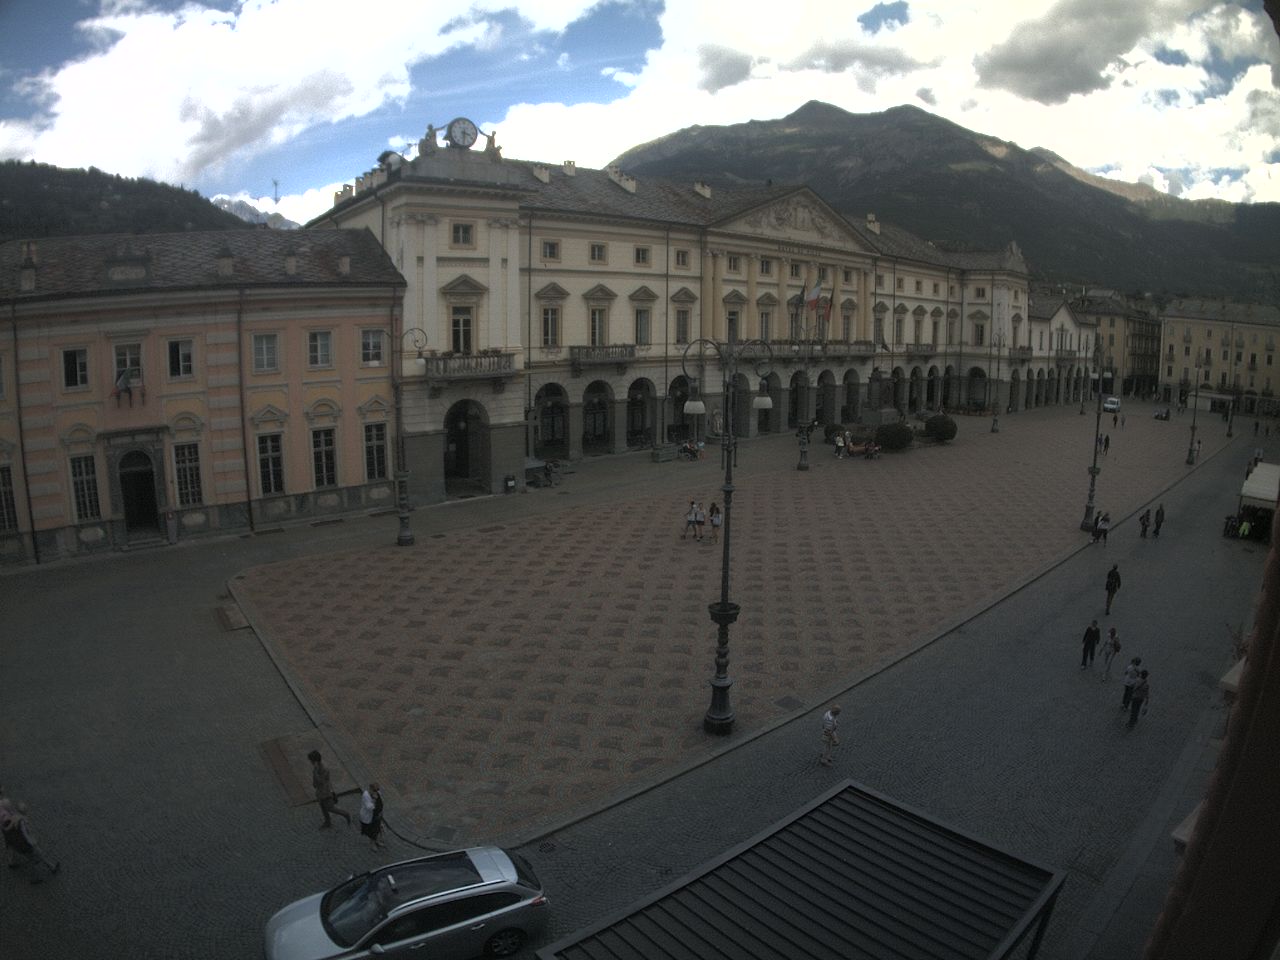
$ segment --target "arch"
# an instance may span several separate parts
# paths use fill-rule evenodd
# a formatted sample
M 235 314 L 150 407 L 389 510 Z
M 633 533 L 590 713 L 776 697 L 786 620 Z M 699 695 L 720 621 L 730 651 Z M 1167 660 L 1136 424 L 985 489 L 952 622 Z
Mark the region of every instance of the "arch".
M 777 372 L 771 372 L 761 380 L 762 392 L 768 395 L 772 402 L 772 408 L 757 411 L 757 432 L 762 434 L 780 431 L 782 411 L 782 393 L 781 380 Z
M 543 459 L 567 458 L 569 454 L 569 401 L 565 390 L 560 384 L 552 382 L 543 385 L 535 395 L 534 406 L 535 433 L 534 440 L 534 456 Z
M 908 373 L 900 366 L 894 368 L 891 375 L 891 405 L 901 414 L 905 414 L 907 408 L 908 394 Z
M 683 408 L 691 393 L 689 379 L 682 374 L 673 378 L 668 388 L 668 396 L 671 407 L 671 415 L 666 438 L 667 443 L 682 442 L 690 438 L 693 417 L 687 417 Z
M 825 424 L 838 422 L 836 383 L 834 375 L 830 370 L 824 370 L 819 373 L 817 383 L 816 400 L 814 414 L 814 418 Z
M 1031 409 L 1035 406 L 1035 380 L 1032 374 L 1028 371 L 1024 393 L 1024 408 Z
M 312 403 L 305 412 L 305 417 L 309 424 L 332 424 L 338 422 L 341 417 L 341 407 L 337 402 L 327 398 L 320 398 Z
M 803 371 L 796 371 L 792 375 L 788 385 L 787 427 L 794 429 L 809 422 L 809 397 L 810 385 L 807 373 Z
M 841 420 L 847 423 L 859 422 L 861 415 L 861 404 L 859 375 L 856 370 L 851 369 L 845 372 L 843 380 L 845 391 L 845 402 L 841 409 Z
M 747 376 L 741 372 L 737 372 L 734 377 L 731 385 L 733 401 L 731 426 L 733 435 L 737 437 L 750 437 L 752 403 L 754 395 Z
M 1019 392 L 1021 388 L 1021 376 L 1018 369 L 1015 367 L 1009 371 L 1009 394 L 1008 413 L 1016 412 L 1023 408 L 1021 401 L 1021 396 Z
M 1045 371 L 1042 369 L 1036 373 L 1036 382 L 1035 405 L 1037 407 L 1043 406 L 1046 401 L 1045 384 Z
M 626 444 L 628 448 L 640 448 L 651 447 L 655 441 L 654 428 L 656 420 L 656 388 L 652 381 L 647 378 L 638 378 L 628 387 L 626 415 Z
M 989 380 L 984 370 L 979 367 L 971 367 L 965 379 L 965 393 L 964 402 L 967 407 L 974 410 L 985 410 L 989 405 Z
M 942 383 L 941 374 L 936 365 L 930 365 L 926 375 L 926 389 L 925 400 L 926 410 L 941 411 L 942 407 L 942 396 L 941 387 Z
M 600 380 L 590 382 L 583 392 L 583 433 L 582 440 L 584 453 L 601 454 L 609 451 L 612 437 L 611 412 L 614 397 L 612 389 L 607 382 Z
M 471 400 L 459 400 L 448 409 L 444 418 L 445 443 L 444 448 L 444 477 L 447 496 L 463 497 L 490 492 L 490 436 L 488 412 L 483 406 Z

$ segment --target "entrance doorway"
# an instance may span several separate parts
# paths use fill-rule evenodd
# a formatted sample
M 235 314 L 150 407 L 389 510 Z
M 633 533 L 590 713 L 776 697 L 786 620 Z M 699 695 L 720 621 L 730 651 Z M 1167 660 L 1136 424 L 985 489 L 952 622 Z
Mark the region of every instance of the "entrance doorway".
M 136 450 L 123 455 L 119 465 L 119 479 L 127 534 L 131 536 L 140 533 L 159 534 L 159 525 L 154 468 L 150 457 L 144 452 Z
M 487 418 L 483 407 L 471 401 L 460 401 L 451 407 L 445 417 L 445 434 L 444 476 L 447 497 L 466 497 L 489 493 L 489 435 Z

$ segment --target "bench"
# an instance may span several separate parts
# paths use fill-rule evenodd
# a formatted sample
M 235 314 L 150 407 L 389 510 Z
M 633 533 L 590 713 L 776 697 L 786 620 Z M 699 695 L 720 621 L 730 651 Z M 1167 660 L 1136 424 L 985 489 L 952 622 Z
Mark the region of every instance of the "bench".
M 651 455 L 653 463 L 659 463 L 673 461 L 677 458 L 677 444 L 662 444 L 653 446 Z

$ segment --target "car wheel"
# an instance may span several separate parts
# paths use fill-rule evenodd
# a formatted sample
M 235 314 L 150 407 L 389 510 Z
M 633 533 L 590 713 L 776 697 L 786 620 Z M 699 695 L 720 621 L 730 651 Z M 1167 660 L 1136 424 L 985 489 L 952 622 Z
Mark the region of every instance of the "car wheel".
M 485 956 L 490 957 L 507 957 L 517 953 L 525 941 L 525 934 L 520 930 L 513 928 L 508 928 L 497 933 L 490 937 L 485 946 Z

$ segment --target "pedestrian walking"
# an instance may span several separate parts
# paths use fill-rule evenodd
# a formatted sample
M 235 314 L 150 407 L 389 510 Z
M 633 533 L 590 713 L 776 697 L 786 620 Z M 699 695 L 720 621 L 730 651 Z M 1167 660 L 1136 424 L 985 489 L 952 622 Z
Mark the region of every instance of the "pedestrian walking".
M 1113 429 L 1118 427 L 1118 423 L 1119 419 L 1118 414 L 1113 414 Z
M 1126 419 L 1124 414 L 1121 414 L 1120 419 L 1120 428 L 1123 430 L 1125 426 Z
M 1253 430 L 1254 437 L 1258 437 L 1260 428 L 1260 423 L 1256 418 L 1255 420 Z
M 1196 442 L 1196 456 L 1197 462 L 1200 457 L 1201 450 L 1202 444 L 1202 440 L 1198 439 Z
M 1084 632 L 1082 657 L 1080 667 L 1081 671 L 1091 667 L 1095 656 L 1096 649 L 1101 637 L 1101 631 L 1095 618 Z
M 1118 571 L 1118 565 L 1113 564 L 1106 576 L 1105 584 L 1106 598 L 1106 614 L 1110 614 L 1111 608 L 1116 594 L 1121 586 L 1121 577 Z
M 1109 454 L 1110 440 L 1109 434 L 1104 436 L 1103 443 L 1103 450 L 1104 456 Z
M 1109 680 L 1112 663 L 1121 649 L 1121 645 L 1116 628 L 1111 626 L 1107 637 L 1103 644 L 1104 670 L 1102 681 Z
M 1162 503 L 1158 505 L 1154 518 L 1153 538 L 1158 538 L 1165 518 L 1165 511 Z
M 1150 693 L 1148 678 L 1149 672 L 1145 669 L 1140 671 L 1137 681 L 1132 689 L 1129 707 L 1130 712 L 1127 726 L 1132 729 L 1136 724 L 1140 713 L 1145 715 L 1149 705 Z
M 380 838 L 382 830 L 383 801 L 378 783 L 372 782 L 362 791 L 359 815 L 361 834 L 369 838 L 375 849 L 380 849 L 385 846 Z
M 706 522 L 706 512 L 699 502 L 695 507 L 696 540 L 701 543 L 704 538 L 704 533 Z
M 1106 545 L 1111 524 L 1111 519 L 1108 512 L 1101 515 L 1098 525 L 1098 532 L 1104 545 Z
M 1149 507 L 1139 516 L 1140 530 L 1140 538 L 1147 538 L 1148 534 L 1148 529 L 1151 522 L 1151 512 Z
M 60 862 L 50 861 L 38 846 L 27 815 L 27 806 L 20 802 L 15 805 L 8 806 L 8 813 L 4 821 L 3 832 L 4 844 L 11 857 L 9 868 L 17 869 L 25 865 L 30 868 L 30 883 L 34 885 L 42 883 L 44 879 L 40 874 L 40 866 L 43 865 L 51 877 L 60 873 Z
M 319 751 L 313 750 L 307 754 L 313 768 L 313 788 L 324 819 L 319 829 L 332 828 L 331 812 L 342 816 L 350 827 L 352 821 L 349 813 L 337 806 L 337 796 L 332 786 L 330 773 L 322 762 L 322 757 Z
M 1120 707 L 1122 711 L 1129 708 L 1132 700 L 1134 688 L 1140 678 L 1142 661 L 1140 657 L 1133 657 L 1125 668 L 1122 679 L 1123 688 L 1122 693 L 1122 701 Z
M 717 504 L 713 502 L 710 507 L 709 514 L 709 518 L 711 529 L 711 536 L 712 542 L 718 542 L 718 533 L 723 523 L 723 515 Z
M 681 539 L 685 539 L 687 535 L 692 533 L 696 538 L 697 530 L 696 522 L 697 516 L 697 505 L 695 501 L 691 500 L 687 511 L 685 515 L 685 525 L 681 535 Z
M 821 723 L 823 748 L 818 761 L 825 766 L 830 766 L 832 761 L 832 754 L 835 747 L 839 744 L 838 729 L 841 706 L 833 703 L 823 716 Z

